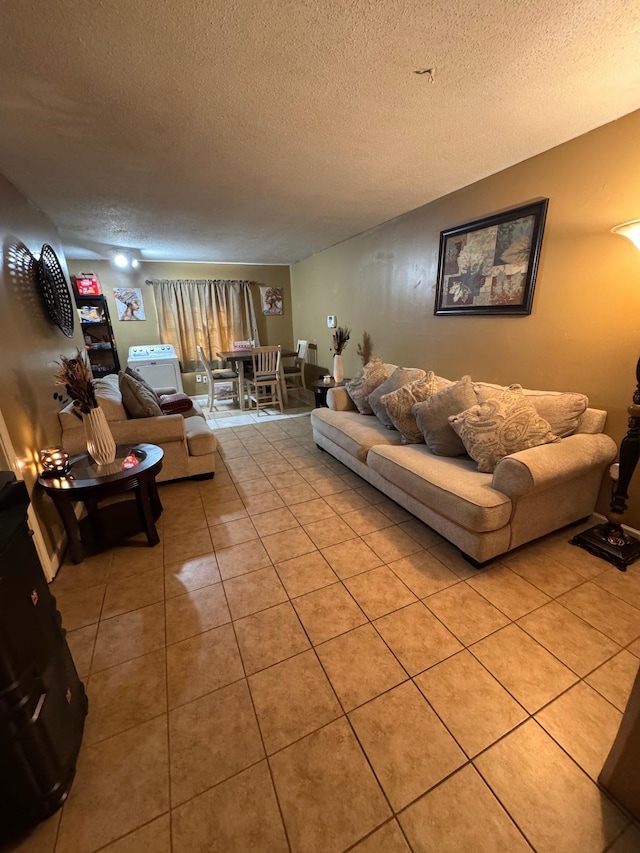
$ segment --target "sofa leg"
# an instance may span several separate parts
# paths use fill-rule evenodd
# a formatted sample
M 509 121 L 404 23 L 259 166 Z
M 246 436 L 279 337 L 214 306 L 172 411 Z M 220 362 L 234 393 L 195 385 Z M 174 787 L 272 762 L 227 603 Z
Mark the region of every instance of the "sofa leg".
M 202 474 L 194 475 L 189 479 L 196 481 L 203 481 L 213 479 L 215 472 L 206 473 Z
M 479 570 L 484 568 L 490 565 L 494 562 L 494 558 L 481 562 L 477 561 L 462 551 L 460 551 L 461 554 L 467 562 L 469 562 L 474 568 Z

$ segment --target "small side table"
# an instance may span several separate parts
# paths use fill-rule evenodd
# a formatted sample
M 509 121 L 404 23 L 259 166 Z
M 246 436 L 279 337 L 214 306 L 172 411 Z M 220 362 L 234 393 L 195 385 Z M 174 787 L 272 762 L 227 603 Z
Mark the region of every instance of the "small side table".
M 149 546 L 156 546 L 160 540 L 155 524 L 163 509 L 159 496 L 155 478 L 162 468 L 163 450 L 152 444 L 118 445 L 115 461 L 109 465 L 98 466 L 86 452 L 70 459 L 71 469 L 67 476 L 51 478 L 38 477 L 38 483 L 53 500 L 67 534 L 72 562 L 79 563 L 88 555 L 107 549 L 117 542 L 142 531 L 146 536 Z M 135 499 L 116 502 L 103 507 L 98 506 L 102 500 L 133 491 Z M 87 516 L 78 521 L 72 505 L 77 502 L 84 502 Z
M 331 377 L 331 383 L 326 384 L 321 380 L 315 381 L 312 385 L 315 398 L 315 408 L 323 407 L 327 407 L 327 403 L 326 401 L 328 388 L 336 387 L 336 381 Z M 346 379 L 337 385 L 344 386 L 350 379 Z

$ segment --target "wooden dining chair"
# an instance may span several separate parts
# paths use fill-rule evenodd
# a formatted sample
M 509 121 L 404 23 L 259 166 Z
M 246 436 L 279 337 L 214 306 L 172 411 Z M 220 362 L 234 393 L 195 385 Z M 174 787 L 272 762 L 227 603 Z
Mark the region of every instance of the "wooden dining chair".
M 306 392 L 306 387 L 304 373 L 306 357 L 308 346 L 308 341 L 304 340 L 298 340 L 297 345 L 297 354 L 292 365 L 283 365 L 284 378 L 288 388 L 303 388 Z
M 248 393 L 248 380 L 252 374 L 252 363 L 244 361 L 242 370 L 243 374 L 243 388 L 239 390 L 243 396 Z M 248 339 L 250 340 L 232 341 L 232 349 L 239 351 L 250 351 L 255 345 L 255 339 Z
M 261 408 L 278 405 L 282 414 L 284 411 L 281 390 L 282 377 L 280 368 L 281 346 L 252 347 L 252 361 L 253 375 L 245 379 L 249 392 L 250 409 L 254 408 L 251 403 L 255 402 L 258 416 Z
M 231 369 L 220 368 L 212 369 L 202 347 L 196 346 L 198 356 L 207 377 L 208 387 L 208 407 L 210 411 L 213 410 L 215 402 L 215 389 L 217 385 L 224 384 L 231 384 L 233 402 L 238 405 L 239 398 L 239 380 L 238 373 Z

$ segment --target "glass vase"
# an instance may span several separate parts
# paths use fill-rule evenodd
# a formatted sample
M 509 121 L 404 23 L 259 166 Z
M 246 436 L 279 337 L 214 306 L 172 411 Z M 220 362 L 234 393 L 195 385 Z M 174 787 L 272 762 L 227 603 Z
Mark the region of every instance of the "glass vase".
M 333 361 L 333 377 L 336 385 L 342 384 L 344 379 L 344 375 L 343 356 L 340 354 L 334 354 Z
M 105 465 L 114 462 L 116 455 L 116 444 L 108 424 L 106 417 L 102 408 L 98 406 L 83 414 L 82 417 L 85 431 L 88 453 L 98 465 Z

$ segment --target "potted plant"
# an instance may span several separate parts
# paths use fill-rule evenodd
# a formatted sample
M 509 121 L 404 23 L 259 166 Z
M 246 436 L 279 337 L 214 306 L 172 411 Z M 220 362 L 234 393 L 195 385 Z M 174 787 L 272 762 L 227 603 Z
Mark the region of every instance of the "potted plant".
M 92 374 L 84 352 L 78 349 L 75 357 L 61 356 L 58 362 L 59 367 L 55 375 L 55 384 L 63 386 L 68 396 L 72 401 L 75 412 L 82 418 L 87 440 L 87 450 L 98 465 L 111 464 L 116 458 L 116 445 L 104 412 L 97 402 Z
M 341 384 L 344 379 L 344 370 L 342 353 L 346 346 L 350 338 L 350 329 L 346 327 L 337 327 L 333 334 L 333 350 L 334 354 L 333 363 L 333 375 L 336 384 Z

